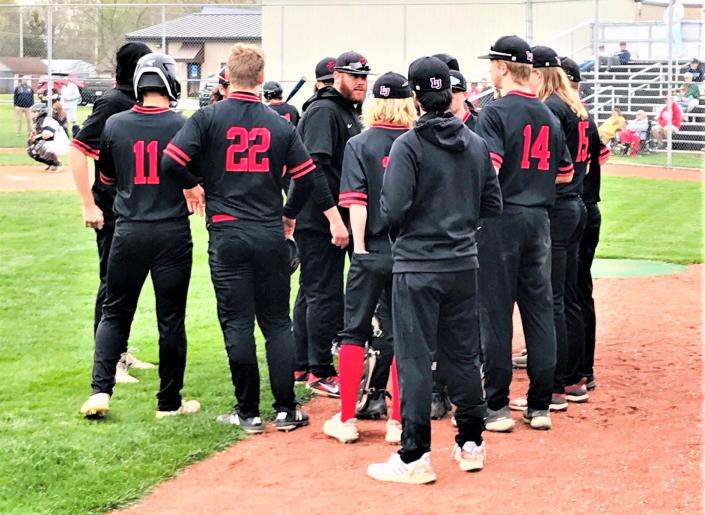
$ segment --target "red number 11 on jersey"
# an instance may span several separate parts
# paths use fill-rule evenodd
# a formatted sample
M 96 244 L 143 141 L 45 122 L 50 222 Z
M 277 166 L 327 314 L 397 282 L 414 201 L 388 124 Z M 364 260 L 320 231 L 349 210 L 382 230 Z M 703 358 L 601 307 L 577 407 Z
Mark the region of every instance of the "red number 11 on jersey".
M 134 142 L 133 147 L 133 151 L 135 159 L 135 174 L 133 180 L 134 184 L 139 185 L 147 184 L 152 185 L 159 184 L 158 169 L 158 141 L 154 140 L 150 141 L 146 146 L 148 158 L 148 175 L 145 177 L 145 141 L 139 140 Z

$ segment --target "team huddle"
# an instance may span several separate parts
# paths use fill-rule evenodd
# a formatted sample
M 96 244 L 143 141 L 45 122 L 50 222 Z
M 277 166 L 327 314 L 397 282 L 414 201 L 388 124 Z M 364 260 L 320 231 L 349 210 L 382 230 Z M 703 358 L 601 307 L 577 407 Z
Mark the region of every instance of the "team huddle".
M 290 431 L 309 424 L 309 417 L 297 403 L 293 385 L 304 382 L 314 394 L 339 399 L 340 410 L 322 425 L 324 434 L 346 444 L 358 440 L 357 419 L 386 419 L 386 442 L 401 446 L 386 462 L 369 465 L 367 474 L 376 480 L 420 484 L 437 479 L 430 462 L 431 421 L 450 413 L 457 429 L 453 457 L 462 471 L 481 471 L 488 456 L 483 431 L 510 432 L 515 424 L 510 409 L 521 410 L 523 421 L 535 430 L 551 429 L 551 411 L 566 411 L 569 402 L 585 402 L 594 386 L 595 319 L 590 268 L 598 240 L 600 167 L 609 155 L 577 93 L 579 66 L 547 47 L 532 47 L 518 36 L 504 36 L 486 54 L 496 95 L 478 112 L 468 98 L 467 84 L 456 59 L 445 53 L 412 61 L 406 76 L 391 71 L 378 76 L 368 97 L 369 62 L 353 50 L 317 64 L 314 95 L 304 103 L 302 115 L 285 101 L 280 83 L 264 81 L 264 55 L 256 46 L 234 45 L 208 105 L 187 119 L 169 108 L 181 97 L 174 59 L 129 42 L 117 52 L 116 88 L 99 99 L 71 147 L 71 164 L 82 201 L 85 225 L 96 230 L 100 264 L 100 286 L 96 301 L 92 393 L 80 409 L 86 418 L 102 418 L 107 412 L 142 287 L 150 274 L 154 286 L 159 337 L 157 418 L 198 413 L 200 402 L 182 398 L 187 344 L 184 316 L 193 259 L 189 214 L 205 215 L 210 269 L 235 397 L 234 409 L 216 419 L 254 434 L 265 431 L 260 414 L 260 378 L 254 333 L 255 319 L 264 335 L 277 430 Z M 526 397 L 509 399 L 513 367 L 528 369 L 529 387 Z M 527 350 L 512 357 L 512 314 L 518 304 Z M 289 304 L 291 273 L 300 261 L 299 287 L 291 321 Z M 94 160 L 96 180 L 89 188 L 86 156 Z

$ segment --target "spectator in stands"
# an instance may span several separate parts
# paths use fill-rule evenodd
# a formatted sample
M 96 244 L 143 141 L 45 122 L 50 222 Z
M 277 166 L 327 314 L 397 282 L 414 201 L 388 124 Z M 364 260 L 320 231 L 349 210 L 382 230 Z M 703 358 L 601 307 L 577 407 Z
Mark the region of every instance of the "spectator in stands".
M 682 116 L 680 109 L 676 103 L 671 100 L 669 110 L 669 99 L 667 98 L 657 117 L 657 124 L 652 129 L 652 136 L 657 141 L 659 148 L 663 149 L 666 148 L 666 144 L 665 140 L 667 136 L 668 132 L 675 133 L 681 128 Z
M 692 74 L 693 82 L 702 83 L 705 76 L 705 71 L 702 66 L 700 62 L 697 58 L 693 58 L 689 64 L 683 71 Z
M 630 52 L 627 49 L 627 45 L 626 41 L 621 41 L 619 44 L 620 50 L 615 53 L 613 57 L 617 57 L 619 60 L 619 64 L 626 65 L 630 62 L 631 56 Z
M 627 124 L 626 128 L 619 133 L 619 141 L 629 147 L 628 154 L 631 157 L 636 156 L 641 147 L 641 141 L 646 139 L 649 127 L 649 123 L 647 115 L 645 111 L 639 110 L 636 114 L 634 119 Z
M 19 137 L 22 133 L 22 121 L 25 120 L 26 131 L 23 133 L 26 135 L 30 133 L 32 129 L 32 121 L 30 109 L 34 103 L 34 92 L 30 84 L 28 83 L 29 77 L 24 76 L 20 78 L 18 86 L 14 90 L 14 95 L 13 99 L 16 115 L 16 133 Z
M 678 96 L 676 98 L 676 102 L 683 113 L 684 114 L 692 112 L 699 104 L 700 92 L 698 85 L 693 82 L 693 75 L 687 72 L 684 76 L 684 82 L 681 86 L 678 92 Z
M 663 20 L 667 28 L 667 43 L 669 43 L 668 38 L 668 27 L 671 26 L 671 41 L 673 45 L 672 49 L 675 56 L 677 56 L 681 54 L 683 44 L 682 37 L 682 21 L 685 15 L 685 11 L 684 6 L 681 0 L 670 0 L 669 4 L 664 13 Z
M 609 118 L 602 124 L 598 127 L 598 131 L 601 141 L 606 144 L 621 130 L 626 126 L 626 119 L 623 117 L 619 108 L 614 108 Z

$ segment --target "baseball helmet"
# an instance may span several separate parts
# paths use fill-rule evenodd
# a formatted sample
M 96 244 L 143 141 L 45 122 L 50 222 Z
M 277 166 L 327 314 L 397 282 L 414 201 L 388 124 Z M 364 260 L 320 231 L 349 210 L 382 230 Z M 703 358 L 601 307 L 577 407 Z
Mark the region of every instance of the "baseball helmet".
M 281 84 L 275 81 L 268 81 L 264 83 L 262 90 L 264 98 L 268 100 L 275 98 L 281 98 L 283 94 L 283 90 Z
M 229 67 L 227 66 L 223 66 L 220 70 L 217 76 L 218 76 L 218 81 L 220 85 L 225 87 L 229 86 L 230 82 L 229 81 Z
M 296 242 L 292 239 L 287 239 L 286 242 L 289 255 L 289 266 L 290 274 L 293 274 L 298 268 L 300 264 L 300 259 L 298 249 Z
M 33 113 L 37 113 L 37 116 L 41 116 L 49 114 L 48 113 L 47 103 L 38 102 L 31 106 L 30 111 Z
M 142 98 L 144 91 L 159 91 L 165 93 L 171 101 L 177 101 L 180 96 L 181 87 L 176 75 L 176 62 L 168 55 L 156 53 L 149 53 L 140 58 L 135 69 L 133 80 L 135 95 L 139 102 Z

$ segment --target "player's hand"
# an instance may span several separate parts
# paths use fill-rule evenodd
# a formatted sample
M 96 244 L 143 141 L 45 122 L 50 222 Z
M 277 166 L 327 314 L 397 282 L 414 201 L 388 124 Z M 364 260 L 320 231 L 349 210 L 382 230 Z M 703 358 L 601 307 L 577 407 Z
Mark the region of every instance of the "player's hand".
M 341 222 L 338 222 L 330 224 L 330 230 L 332 238 L 331 240 L 332 244 L 338 247 L 343 248 L 347 247 L 349 240 L 349 236 L 346 226 Z
M 82 211 L 85 227 L 92 228 L 99 230 L 102 229 L 104 222 L 103 212 L 94 203 L 89 205 L 84 205 Z
M 291 239 L 295 230 L 296 220 L 288 218 L 285 216 L 282 217 L 284 232 L 284 239 Z
M 184 189 L 183 192 L 186 202 L 188 211 L 191 213 L 195 213 L 200 216 L 204 216 L 205 208 L 205 193 L 203 189 L 199 184 L 193 188 L 189 189 Z

